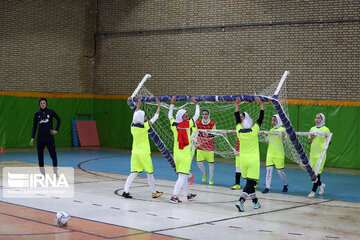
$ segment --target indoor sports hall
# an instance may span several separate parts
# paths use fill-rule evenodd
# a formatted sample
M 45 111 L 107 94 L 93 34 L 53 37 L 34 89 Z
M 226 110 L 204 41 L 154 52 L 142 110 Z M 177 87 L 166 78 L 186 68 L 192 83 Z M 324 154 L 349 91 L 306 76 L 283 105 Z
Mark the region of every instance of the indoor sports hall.
M 0 239 L 236 239 L 359 239 L 360 205 L 360 30 L 360 1 L 245 1 L 237 0 L 171 1 L 40 0 L 36 1 L 0 1 L 1 34 L 0 59 Z M 151 166 L 142 164 L 136 179 L 136 167 L 151 150 Z

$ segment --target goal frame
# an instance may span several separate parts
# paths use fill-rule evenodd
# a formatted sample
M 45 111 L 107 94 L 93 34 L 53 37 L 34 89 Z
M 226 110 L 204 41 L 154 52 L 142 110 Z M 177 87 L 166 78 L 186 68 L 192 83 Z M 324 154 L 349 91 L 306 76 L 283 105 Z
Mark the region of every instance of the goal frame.
M 286 70 L 281 78 L 274 94 L 273 97 L 257 95 L 224 95 L 220 96 L 216 95 L 211 96 L 176 96 L 176 102 L 190 102 L 191 97 L 195 97 L 196 102 L 234 102 L 238 96 L 241 100 L 241 101 L 250 103 L 255 102 L 255 98 L 259 97 L 262 102 L 270 102 L 273 104 L 276 111 L 279 115 L 291 142 L 296 150 L 303 166 L 309 175 L 312 182 L 317 182 L 317 175 L 310 165 L 309 159 L 304 150 L 288 117 L 285 112 L 281 103 L 278 99 L 278 94 L 285 80 L 290 73 Z M 171 102 L 172 96 L 136 96 L 138 92 L 146 81 L 151 78 L 151 74 L 146 74 L 133 93 L 128 99 L 128 106 L 135 112 L 137 100 L 140 98 L 144 102 L 151 102 L 155 103 L 157 98 L 162 102 Z M 170 152 L 154 129 L 151 126 L 148 132 L 150 137 L 174 170 L 176 169 L 172 154 Z

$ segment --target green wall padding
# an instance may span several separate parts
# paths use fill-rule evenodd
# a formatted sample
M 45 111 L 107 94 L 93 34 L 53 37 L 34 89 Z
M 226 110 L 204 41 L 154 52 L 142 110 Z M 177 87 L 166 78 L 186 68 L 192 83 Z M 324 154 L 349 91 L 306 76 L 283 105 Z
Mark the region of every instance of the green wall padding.
M 97 121 L 97 125 L 101 146 L 108 147 L 124 148 L 131 149 L 132 137 L 130 131 L 130 126 L 132 119 L 132 111 L 127 104 L 127 100 L 117 99 L 90 99 L 48 98 L 48 107 L 55 110 L 60 117 L 62 121 L 59 133 L 55 136 L 56 142 L 56 146 L 63 147 L 68 147 L 72 146 L 71 120 L 77 118 L 77 114 L 92 114 L 93 119 Z M 316 113 L 323 112 L 326 117 L 326 126 L 334 133 L 331 144 L 328 148 L 326 166 L 360 169 L 360 107 L 321 106 L 309 105 L 290 105 L 289 108 L 291 122 L 296 131 L 309 131 L 311 127 L 315 125 L 314 120 Z M 34 112 L 39 109 L 38 102 L 38 98 L 24 97 L 0 96 L 0 145 L 6 148 L 21 147 L 30 147 L 29 143 L 31 136 Z M 261 159 L 265 160 L 267 146 L 266 144 L 261 144 Z M 264 109 L 272 111 L 269 105 Z M 156 149 L 152 143 L 152 149 Z M 288 158 L 286 162 L 292 162 Z
M 10 148 L 13 147 L 30 147 L 29 143 L 31 138 L 33 123 L 34 113 L 40 109 L 38 104 L 39 98 L 23 97 L 0 96 L 0 104 L 1 108 L 0 117 L 0 142 L 2 146 Z M 93 114 L 94 104 L 94 99 L 86 99 L 52 98 L 48 98 L 48 108 L 53 109 L 59 116 L 61 120 L 60 130 L 55 136 L 56 146 L 63 147 L 72 145 L 71 120 L 77 118 L 75 114 L 82 113 Z M 56 120 L 54 120 L 54 129 L 56 126 Z
M 130 125 L 132 121 L 132 111 L 127 104 L 127 100 L 115 99 L 95 99 L 94 118 L 97 122 L 97 127 L 98 129 L 100 142 L 101 146 L 123 148 L 131 148 L 132 142 L 132 137 L 130 131 Z

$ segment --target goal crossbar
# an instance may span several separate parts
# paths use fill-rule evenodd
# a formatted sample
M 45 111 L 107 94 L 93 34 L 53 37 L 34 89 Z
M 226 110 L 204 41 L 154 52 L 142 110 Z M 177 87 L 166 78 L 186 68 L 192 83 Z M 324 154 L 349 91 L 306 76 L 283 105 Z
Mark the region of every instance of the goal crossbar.
M 281 103 L 277 98 L 277 95 L 281 86 L 289 72 L 285 71 L 285 72 L 277 89 L 272 97 L 259 95 L 243 95 L 203 96 L 176 96 L 176 102 L 190 102 L 191 97 L 194 97 L 196 101 L 201 102 L 234 102 L 238 96 L 242 102 L 246 102 L 251 103 L 255 102 L 256 97 L 259 97 L 262 102 L 272 102 L 286 130 L 286 132 L 299 157 L 301 160 L 302 165 L 306 170 L 310 177 L 311 181 L 315 182 L 317 179 L 317 177 L 309 162 L 309 160 L 299 140 L 296 135 L 296 133 L 291 124 L 289 119 L 284 110 Z M 128 104 L 134 111 L 136 107 L 136 103 L 139 98 L 144 102 L 152 104 L 156 102 L 156 99 L 158 99 L 162 102 L 171 102 L 171 98 L 174 96 L 143 96 L 135 97 L 140 88 L 138 87 L 134 92 L 128 99 Z M 154 129 L 150 128 L 148 131 L 151 138 L 160 151 L 174 169 L 175 169 L 175 166 L 173 158 L 170 152 Z M 142 85 L 147 80 L 143 80 L 151 77 L 151 75 L 146 75 L 141 82 Z

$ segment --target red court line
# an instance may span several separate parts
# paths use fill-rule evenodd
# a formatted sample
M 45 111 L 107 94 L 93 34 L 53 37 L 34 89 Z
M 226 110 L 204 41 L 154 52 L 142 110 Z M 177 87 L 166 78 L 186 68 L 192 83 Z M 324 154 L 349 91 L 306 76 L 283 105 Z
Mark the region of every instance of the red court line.
M 60 227 L 55 222 L 55 213 L 4 202 L 0 201 L 0 239 L 40 239 L 68 239 L 72 240 L 91 239 L 97 240 L 110 239 L 157 239 L 161 240 L 176 239 L 165 235 L 154 234 L 139 230 L 94 221 L 75 217 L 72 217 L 69 223 L 66 227 Z
M 71 231 L 64 228 L 64 229 L 57 227 L 49 225 L 45 225 L 41 223 L 29 221 L 28 220 L 15 217 L 3 214 L 0 214 L 0 233 L 3 234 L 35 234 L 40 233 L 38 234 L 47 233 L 67 232 Z

